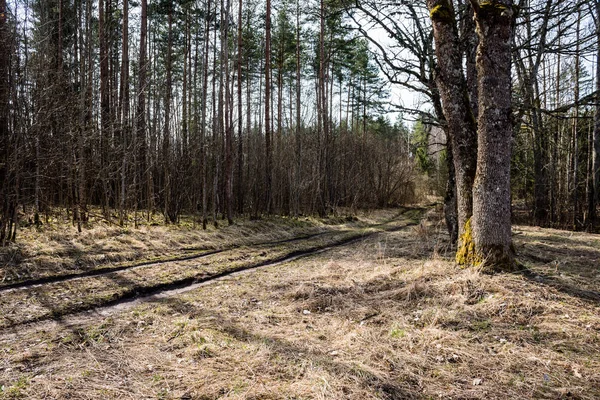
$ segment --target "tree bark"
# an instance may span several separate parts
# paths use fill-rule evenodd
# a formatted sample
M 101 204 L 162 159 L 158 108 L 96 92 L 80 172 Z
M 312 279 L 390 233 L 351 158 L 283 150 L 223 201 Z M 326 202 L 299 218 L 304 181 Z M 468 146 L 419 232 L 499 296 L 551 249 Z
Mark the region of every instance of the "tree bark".
M 146 170 L 147 166 L 147 162 L 146 119 L 147 65 L 147 0 L 141 0 L 141 7 L 140 44 L 138 85 L 137 96 L 138 96 L 136 116 L 136 134 L 137 168 L 138 194 L 140 202 L 147 196 L 148 201 L 146 206 L 150 212 L 150 185 Z M 146 184 L 147 190 L 142 189 Z
M 473 193 L 472 241 L 473 252 L 470 262 L 480 264 L 487 270 L 511 270 L 515 267 L 511 233 L 511 205 L 510 182 L 511 143 L 513 131 L 511 100 L 511 46 L 514 29 L 514 13 L 512 0 L 496 0 L 492 2 L 478 2 L 472 0 L 475 12 L 479 41 L 477 60 L 479 103 L 477 170 Z
M 209 36 L 211 4 L 211 0 L 208 0 L 207 9 L 206 7 L 207 13 L 205 16 L 205 38 L 203 60 L 203 81 L 202 86 L 201 109 L 200 144 L 200 172 L 201 176 L 202 214 L 202 226 L 204 230 L 206 230 L 208 221 L 207 212 L 207 170 L 206 165 L 207 161 L 206 152 L 206 131 L 207 101 L 208 79 L 209 51 L 210 35 Z
M 459 234 L 458 229 L 457 201 L 456 190 L 456 175 L 455 171 L 452 146 L 448 138 L 446 160 L 448 172 L 448 179 L 444 201 L 444 213 L 446 225 L 450 238 L 450 242 L 453 244 L 457 244 Z
M 465 232 L 465 225 L 471 216 L 473 207 L 472 198 L 472 191 L 477 161 L 477 143 L 476 122 L 472 110 L 468 93 L 468 89 L 462 67 L 462 51 L 457 29 L 454 8 L 452 2 L 448 0 L 428 0 L 427 4 L 433 24 L 433 29 L 438 67 L 436 82 L 440 94 L 444 116 L 447 124 L 447 131 L 452 148 L 456 179 L 456 188 L 459 237 Z
M 231 93 L 229 67 L 229 49 L 228 40 L 229 26 L 230 0 L 225 0 L 223 35 L 221 44 L 223 47 L 223 63 L 225 74 L 225 101 L 224 105 L 225 123 L 225 186 L 225 213 L 229 225 L 233 224 L 232 212 L 233 212 L 232 180 L 233 168 L 233 139 L 232 126 L 230 117 Z
M 239 0 L 238 5 L 238 16 L 237 59 L 237 94 L 238 140 L 238 154 L 237 177 L 237 182 L 238 188 L 237 193 L 238 213 L 243 215 L 244 209 L 244 199 L 243 170 L 244 157 L 243 150 L 243 127 L 242 104 L 242 74 L 243 52 L 244 43 L 243 45 L 242 24 L 243 23 L 242 6 L 243 0 Z
M 298 217 L 300 212 L 300 188 L 302 164 L 301 152 L 302 154 L 301 133 L 301 64 L 300 41 L 300 11 L 299 0 L 296 0 L 296 116 L 295 129 L 296 151 L 296 166 L 294 195 L 295 199 L 294 209 L 295 216 Z
M 217 66 L 218 62 L 217 55 L 217 43 L 218 31 L 215 27 L 214 31 L 213 42 L 213 71 L 211 100 L 212 108 L 212 139 L 213 161 L 213 180 L 212 184 L 213 188 L 212 195 L 212 214 L 213 224 L 217 229 L 218 225 L 217 216 L 219 200 L 218 185 L 220 171 L 219 156 L 219 148 L 218 146 L 221 122 L 222 120 L 221 109 L 217 104 L 217 91 L 216 87 L 218 74 L 221 81 L 220 87 L 222 87 L 222 73 L 217 74 Z M 218 5 L 216 0 L 215 1 L 214 13 L 216 22 Z
M 320 216 L 326 216 L 328 204 L 327 191 L 328 184 L 327 180 L 329 136 L 328 108 L 327 95 L 327 86 L 326 82 L 327 66 L 325 60 L 325 28 L 326 24 L 325 15 L 326 9 L 324 0 L 320 0 L 320 22 L 319 45 L 319 66 L 318 81 L 319 105 L 320 125 L 323 137 L 323 141 L 320 147 L 321 157 L 319 176 L 319 189 L 318 194 L 319 198 L 318 211 Z M 366 115 L 364 122 L 366 124 Z
M 7 18 L 8 12 L 6 0 L 0 0 L 0 246 L 4 246 L 8 235 L 7 231 L 9 216 L 9 167 L 9 118 L 9 64 L 10 60 L 9 31 Z
M 572 194 L 573 198 L 573 217 L 572 222 L 574 231 L 580 228 L 579 214 L 580 216 L 579 191 L 579 140 L 578 136 L 579 124 L 579 105 L 580 85 L 579 86 L 580 75 L 580 19 L 581 14 L 579 10 L 577 19 L 576 36 L 575 69 L 575 78 L 574 97 L 575 103 L 572 130 L 572 160 L 573 190 Z
M 110 113 L 109 70 L 108 41 L 106 27 L 107 7 L 106 0 L 99 0 L 99 25 L 98 29 L 100 50 L 100 112 L 101 119 L 100 146 L 100 163 L 103 191 L 103 202 L 104 212 L 110 220 L 108 208 L 109 206 L 108 167 L 108 140 L 110 136 L 110 122 L 111 118 Z
M 593 137 L 593 203 L 590 212 L 590 219 L 593 225 L 596 219 L 596 208 L 599 202 L 600 192 L 600 21 L 600 0 L 596 0 L 595 6 L 596 14 L 596 44 L 597 48 L 596 53 L 596 75 L 595 79 L 596 85 L 596 95 L 595 118 Z
M 266 26 L 265 49 L 265 149 L 266 153 L 265 188 L 265 209 L 267 214 L 271 214 L 272 200 L 272 162 L 271 135 L 271 112 L 270 108 L 271 104 L 271 34 L 271 0 L 266 0 Z
M 120 208 L 119 222 L 121 226 L 124 224 L 124 212 L 126 196 L 126 176 L 128 156 L 128 152 L 127 143 L 129 131 L 129 47 L 128 43 L 129 39 L 128 12 L 128 0 L 123 0 L 123 7 L 122 38 L 122 58 L 120 76 L 119 105 L 121 138 L 121 188 L 119 209 Z
M 165 223 L 175 223 L 177 220 L 177 214 L 175 211 L 175 206 L 172 202 L 171 173 L 170 162 L 170 154 L 171 150 L 170 146 L 171 136 L 170 128 L 171 120 L 171 107 L 172 85 L 172 56 L 173 36 L 172 32 L 173 20 L 173 5 L 171 4 L 169 8 L 168 21 L 168 37 L 166 61 L 166 89 L 164 104 L 165 109 L 164 114 L 163 145 L 163 163 L 164 205 Z

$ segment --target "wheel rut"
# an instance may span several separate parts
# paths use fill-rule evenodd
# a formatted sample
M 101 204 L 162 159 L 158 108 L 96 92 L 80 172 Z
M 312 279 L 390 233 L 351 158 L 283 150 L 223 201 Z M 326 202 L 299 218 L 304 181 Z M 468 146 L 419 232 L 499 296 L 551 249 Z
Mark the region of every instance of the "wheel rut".
M 0 285 L 0 293 L 16 289 L 29 289 L 37 286 L 54 283 L 89 277 L 99 276 L 146 266 L 199 259 L 220 253 L 240 247 L 258 247 L 297 242 L 297 241 L 306 240 L 326 235 L 339 233 L 339 231 L 326 231 L 312 234 L 304 235 L 292 238 L 272 241 L 266 241 L 240 245 L 233 245 L 223 248 L 211 250 L 212 249 L 198 249 L 190 248 L 182 249 L 182 251 L 199 251 L 195 254 L 189 254 L 184 256 L 168 257 L 163 259 L 134 262 L 130 264 L 99 268 L 81 272 L 71 273 L 31 279 L 26 280 L 9 284 Z
M 42 282 L 5 290 L 0 299 L 0 331 L 4 331 L 48 321 L 64 322 L 72 317 L 95 313 L 107 314 L 155 298 L 168 297 L 242 273 L 257 269 L 286 263 L 356 242 L 381 233 L 398 231 L 418 223 L 414 219 L 402 218 L 402 214 L 393 220 L 371 226 L 365 230 L 353 230 L 349 232 L 321 232 L 313 235 L 257 244 L 255 248 L 239 255 L 239 249 L 220 250 L 205 254 L 175 260 L 147 263 L 91 275 L 72 277 L 53 282 Z M 204 264 L 199 265 L 195 262 L 204 258 Z M 167 274 L 165 279 L 160 278 L 163 274 Z M 318 236 L 325 237 L 319 242 Z

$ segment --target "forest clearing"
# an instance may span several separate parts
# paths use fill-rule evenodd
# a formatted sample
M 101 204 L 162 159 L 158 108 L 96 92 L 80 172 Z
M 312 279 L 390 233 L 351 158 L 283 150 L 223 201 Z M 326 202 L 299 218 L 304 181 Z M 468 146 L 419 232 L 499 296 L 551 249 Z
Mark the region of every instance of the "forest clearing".
M 600 0 L 0 0 L 0 399 L 328 399 L 600 399 Z
M 0 287 L 2 315 L 0 337 L 2 398 L 105 399 L 305 399 L 548 398 L 596 399 L 600 394 L 600 280 L 597 267 L 600 256 L 599 238 L 589 234 L 515 225 L 515 247 L 530 273 L 485 275 L 475 269 L 455 266 L 439 208 L 376 211 L 353 218 L 297 221 L 275 218 L 244 223 L 189 239 L 190 228 L 148 227 L 144 237 L 160 235 L 162 243 L 171 241 L 171 245 L 153 254 L 156 263 L 136 268 L 136 258 L 149 254 L 139 248 L 146 243 L 123 240 L 121 228 L 88 233 L 117 257 L 138 252 L 128 260 L 134 270 L 32 285 L 25 282 L 72 273 L 85 274 L 91 260 L 78 264 L 77 270 L 52 264 L 51 254 L 39 243 L 51 237 L 75 248 L 85 241 L 58 229 L 39 236 L 23 247 L 22 262 L 38 265 L 36 276 L 21 277 L 26 286 L 9 288 L 6 278 Z M 215 254 L 208 264 L 204 258 L 175 261 L 173 255 L 213 248 L 228 242 L 235 252 Z M 160 285 L 181 280 L 181 271 L 195 270 L 195 278 L 174 287 Z M 129 303 L 128 289 L 157 286 Z M 243 265 L 264 265 L 232 275 L 221 274 L 223 268 L 239 271 Z M 287 253 L 306 251 L 301 259 L 285 259 Z M 258 239 L 266 244 L 247 248 L 248 241 Z M 144 273 L 143 268 L 154 268 L 164 262 L 169 266 Z M 119 264 L 97 262 L 96 270 Z M 136 237 L 134 230 L 125 237 Z

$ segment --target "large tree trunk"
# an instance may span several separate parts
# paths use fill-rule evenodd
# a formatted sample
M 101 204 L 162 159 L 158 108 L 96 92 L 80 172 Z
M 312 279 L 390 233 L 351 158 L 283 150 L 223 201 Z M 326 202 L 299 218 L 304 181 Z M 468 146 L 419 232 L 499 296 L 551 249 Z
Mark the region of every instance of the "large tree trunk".
M 448 0 L 428 0 L 427 4 L 433 24 L 433 30 L 439 71 L 436 80 L 442 102 L 442 106 L 447 125 L 447 131 L 452 148 L 455 171 L 459 234 L 464 233 L 466 223 L 472 215 L 472 190 L 477 161 L 477 148 L 476 123 L 470 103 L 467 84 L 464 75 L 462 65 L 462 52 L 453 4 Z
M 492 3 L 472 1 L 475 11 L 479 43 L 477 57 L 479 103 L 477 171 L 473 192 L 472 242 L 465 241 L 457 256 L 462 255 L 464 260 L 472 264 L 478 264 L 489 270 L 509 270 L 514 268 L 514 253 L 511 236 L 511 210 L 510 177 L 511 145 L 513 127 L 511 115 L 511 47 L 514 25 L 513 0 L 497 0 Z M 464 236 L 469 236 L 469 225 Z

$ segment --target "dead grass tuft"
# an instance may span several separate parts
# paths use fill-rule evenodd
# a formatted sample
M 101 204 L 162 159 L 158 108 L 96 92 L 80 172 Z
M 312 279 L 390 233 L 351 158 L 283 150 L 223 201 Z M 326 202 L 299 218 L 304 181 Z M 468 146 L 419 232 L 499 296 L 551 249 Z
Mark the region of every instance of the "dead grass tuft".
M 408 302 L 417 302 L 425 298 L 434 296 L 435 292 L 432 287 L 425 282 L 421 280 L 419 281 L 414 281 L 410 283 L 405 287 L 399 290 L 397 294 L 393 298 L 397 300 Z

